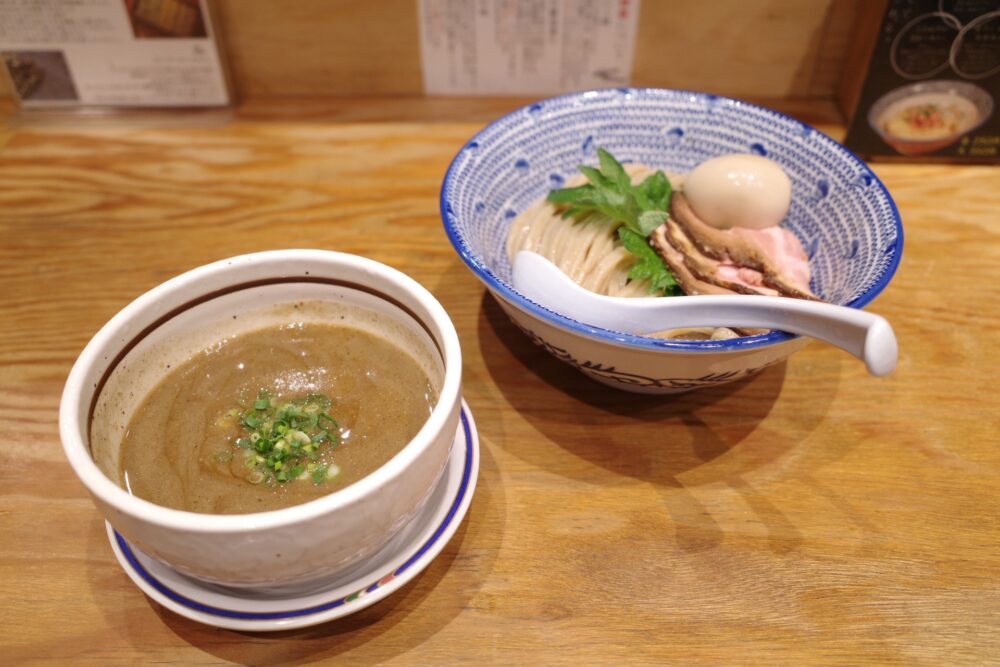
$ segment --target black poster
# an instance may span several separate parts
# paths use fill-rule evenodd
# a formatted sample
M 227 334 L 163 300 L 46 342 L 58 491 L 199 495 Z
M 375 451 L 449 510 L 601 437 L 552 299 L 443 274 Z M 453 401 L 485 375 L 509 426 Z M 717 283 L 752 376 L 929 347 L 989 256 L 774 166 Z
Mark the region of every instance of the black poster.
M 1000 163 L 1000 114 L 996 104 L 1000 99 L 1000 0 L 890 0 L 877 40 L 857 108 L 844 143 L 867 159 Z

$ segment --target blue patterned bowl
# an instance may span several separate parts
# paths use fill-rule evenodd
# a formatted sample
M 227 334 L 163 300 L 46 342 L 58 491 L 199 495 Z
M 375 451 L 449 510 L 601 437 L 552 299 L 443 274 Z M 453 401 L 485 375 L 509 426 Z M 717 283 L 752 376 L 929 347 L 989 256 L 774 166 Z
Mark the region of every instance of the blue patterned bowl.
M 781 332 L 724 341 L 659 340 L 589 326 L 529 301 L 510 285 L 511 268 L 504 249 L 509 222 L 523 209 L 576 174 L 578 163 L 596 163 L 596 147 L 604 147 L 623 162 L 640 162 L 672 172 L 687 172 L 709 157 L 730 153 L 753 153 L 771 158 L 782 166 L 792 181 L 792 204 L 784 224 L 798 236 L 810 257 L 813 291 L 831 302 L 861 308 L 884 290 L 900 262 L 903 234 L 899 213 L 885 186 L 854 153 L 810 126 L 767 108 L 719 96 L 676 90 L 625 88 L 582 92 L 541 101 L 504 116 L 480 131 L 456 155 L 445 176 L 441 193 L 441 212 L 447 234 L 459 255 L 496 298 L 504 310 L 527 335 L 557 357 L 602 382 L 623 389 L 647 393 L 672 393 L 734 380 L 781 361 L 805 344 L 805 339 Z

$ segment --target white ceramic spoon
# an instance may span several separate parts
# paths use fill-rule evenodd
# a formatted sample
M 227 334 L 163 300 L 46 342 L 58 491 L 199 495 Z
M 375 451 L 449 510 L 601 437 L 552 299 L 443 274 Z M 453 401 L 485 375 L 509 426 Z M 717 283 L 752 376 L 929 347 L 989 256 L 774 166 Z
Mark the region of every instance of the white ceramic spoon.
M 739 295 L 708 295 L 677 298 L 626 298 L 598 295 L 579 286 L 549 260 L 534 252 L 522 251 L 516 255 L 513 266 L 513 285 L 516 290 L 536 303 L 553 311 L 592 326 L 641 335 L 673 328 L 698 327 L 739 327 L 775 329 L 808 336 L 828 342 L 863 360 L 872 376 L 886 376 L 896 367 L 898 352 L 896 339 L 890 324 L 881 316 L 854 308 L 785 297 Z

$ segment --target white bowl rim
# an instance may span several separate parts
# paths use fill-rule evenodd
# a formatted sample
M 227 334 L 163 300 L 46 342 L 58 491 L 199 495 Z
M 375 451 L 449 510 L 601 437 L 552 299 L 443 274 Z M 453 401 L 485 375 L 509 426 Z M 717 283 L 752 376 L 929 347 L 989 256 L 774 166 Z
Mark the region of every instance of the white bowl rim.
M 479 130 L 458 151 L 449 166 L 442 183 L 439 198 L 439 211 L 449 240 L 461 259 L 488 288 L 508 302 L 531 315 L 576 335 L 614 345 L 666 353 L 705 353 L 734 352 L 771 346 L 795 339 L 800 336 L 779 331 L 727 340 L 685 340 L 653 338 L 591 326 L 553 311 L 525 297 L 506 282 L 500 279 L 476 258 L 454 229 L 447 193 L 462 154 L 470 145 L 478 145 L 479 138 L 496 126 L 507 122 L 542 103 L 578 99 L 583 103 L 589 98 L 615 91 L 626 94 L 643 93 L 689 96 L 726 103 L 757 110 L 786 123 L 794 123 L 813 133 L 831 150 L 854 162 L 882 193 L 890 206 L 896 235 L 892 259 L 878 280 L 846 306 L 860 309 L 876 298 L 890 282 L 901 261 L 904 239 L 901 217 L 897 205 L 883 182 L 855 152 L 809 124 L 764 106 L 725 96 L 689 90 L 646 87 L 620 87 L 585 90 L 536 100 L 498 118 Z
M 189 270 L 164 282 L 141 295 L 120 311 L 97 332 L 81 353 L 70 372 L 61 398 L 59 414 L 60 435 L 64 451 L 74 471 L 92 494 L 120 512 L 158 526 L 183 532 L 227 534 L 262 530 L 305 522 L 350 506 L 405 472 L 411 463 L 428 450 L 444 429 L 449 415 L 460 401 L 462 363 L 459 339 L 453 324 L 443 307 L 427 289 L 399 270 L 366 257 L 334 251 L 310 249 L 289 249 L 265 251 L 227 258 Z M 366 477 L 338 491 L 304 503 L 273 511 L 227 515 L 199 513 L 164 507 L 130 494 L 102 472 L 89 453 L 85 434 L 77 422 L 87 372 L 100 361 L 102 351 L 114 342 L 121 329 L 135 314 L 154 307 L 159 298 L 215 274 L 230 264 L 268 262 L 293 266 L 291 259 L 338 262 L 342 266 L 377 273 L 406 291 L 428 311 L 433 325 L 439 329 L 444 377 L 437 402 L 420 431 L 391 459 Z

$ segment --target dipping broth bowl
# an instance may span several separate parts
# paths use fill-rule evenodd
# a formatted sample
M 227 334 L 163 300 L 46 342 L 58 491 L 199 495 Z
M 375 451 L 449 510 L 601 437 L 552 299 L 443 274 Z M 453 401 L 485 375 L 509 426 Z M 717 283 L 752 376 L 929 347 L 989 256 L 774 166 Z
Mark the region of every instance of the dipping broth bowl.
M 831 138 L 804 123 L 764 107 L 714 95 L 679 90 L 623 88 L 576 93 L 536 102 L 498 119 L 471 138 L 458 152 L 444 178 L 439 204 L 445 230 L 458 255 L 489 290 L 518 328 L 552 355 L 599 382 L 628 391 L 659 394 L 680 392 L 736 380 L 785 360 L 806 343 L 806 339 L 779 331 L 729 340 L 694 341 L 656 339 L 590 326 L 532 302 L 513 288 L 505 245 L 508 228 L 517 215 L 532 203 L 578 174 L 578 164 L 597 164 L 597 147 L 604 147 L 623 163 L 642 163 L 672 173 L 686 173 L 708 158 L 731 153 L 757 154 L 778 162 L 792 182 L 791 208 L 783 224 L 799 237 L 810 259 L 813 290 L 829 302 L 859 308 L 869 303 L 887 286 L 901 259 L 903 233 L 899 212 L 886 188 L 861 159 Z
M 422 509 L 445 467 L 458 426 L 461 406 L 461 352 L 455 328 L 443 308 L 425 288 L 397 270 L 360 256 L 320 250 L 282 250 L 235 257 L 191 270 L 145 293 L 112 318 L 90 341 L 71 370 L 60 404 L 60 434 L 67 459 L 107 521 L 133 545 L 184 574 L 217 584 L 238 587 L 278 587 L 318 581 L 349 568 L 381 548 Z M 419 345 L 439 376 L 440 396 L 420 430 L 392 459 L 361 480 L 315 500 L 275 511 L 229 515 L 205 514 L 170 509 L 129 494 L 114 478 L 121 440 L 130 418 L 149 391 L 175 366 L 202 350 L 209 337 L 216 340 L 278 323 L 266 321 L 276 305 L 304 302 L 315 305 L 301 320 L 323 322 L 323 304 L 371 310 L 405 332 L 406 345 Z

